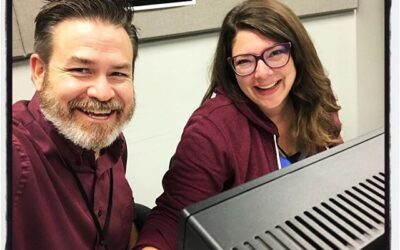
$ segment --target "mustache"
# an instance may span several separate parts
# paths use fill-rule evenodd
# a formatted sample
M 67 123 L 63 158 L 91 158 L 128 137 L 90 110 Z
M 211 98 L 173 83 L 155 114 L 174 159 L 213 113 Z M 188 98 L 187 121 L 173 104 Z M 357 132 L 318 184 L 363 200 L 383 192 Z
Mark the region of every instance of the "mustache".
M 119 101 L 115 99 L 114 99 L 107 101 L 100 101 L 96 99 L 91 98 L 87 98 L 85 99 L 75 99 L 70 101 L 68 105 L 71 110 L 76 109 L 81 109 L 87 111 L 99 111 L 116 111 L 118 112 L 123 110 L 124 109 L 124 105 Z

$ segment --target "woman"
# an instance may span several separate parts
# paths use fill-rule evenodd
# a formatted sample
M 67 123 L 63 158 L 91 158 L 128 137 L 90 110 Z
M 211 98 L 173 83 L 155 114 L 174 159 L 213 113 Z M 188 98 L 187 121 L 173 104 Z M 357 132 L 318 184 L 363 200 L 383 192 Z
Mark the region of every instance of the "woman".
M 248 0 L 231 10 L 225 18 L 222 26 L 213 64 L 211 84 L 204 97 L 200 108 L 195 111 L 187 123 L 175 154 L 171 159 L 170 168 L 163 180 L 164 193 L 157 199 L 157 205 L 153 210 L 140 235 L 138 249 L 148 245 L 159 249 L 177 249 L 178 220 L 181 209 L 191 204 L 286 166 L 299 160 L 341 143 L 341 125 L 337 115 L 340 108 L 337 104 L 329 80 L 324 71 L 315 49 L 306 31 L 297 16 L 286 6 L 276 0 Z

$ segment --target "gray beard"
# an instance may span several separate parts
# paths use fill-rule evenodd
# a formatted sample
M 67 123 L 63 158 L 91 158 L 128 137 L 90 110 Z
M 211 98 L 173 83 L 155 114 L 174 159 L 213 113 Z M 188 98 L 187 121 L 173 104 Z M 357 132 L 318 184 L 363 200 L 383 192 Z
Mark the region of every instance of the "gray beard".
M 61 134 L 66 138 L 82 148 L 98 152 L 103 148 L 110 146 L 117 138 L 121 133 L 126 124 L 132 119 L 135 108 L 135 98 L 132 105 L 133 106 L 125 107 L 122 114 L 117 115 L 121 117 L 116 117 L 116 122 L 105 125 L 93 126 L 83 123 L 81 123 L 74 118 L 68 103 L 62 104 L 51 95 L 53 95 L 47 75 L 45 75 L 43 90 L 39 91 L 39 95 L 41 103 L 40 107 L 41 111 L 46 119 L 51 122 L 58 131 Z
M 45 118 L 53 124 L 60 134 L 61 134 L 66 138 L 71 141 L 75 144 L 85 149 L 96 151 L 98 151 L 103 148 L 107 147 L 113 143 L 120 134 L 125 126 L 128 122 L 127 120 L 122 124 L 114 128 L 111 133 L 105 136 L 100 136 L 94 131 L 89 132 L 85 131 L 77 124 L 71 121 L 65 121 L 61 119 L 56 115 L 42 107 L 41 106 L 41 110 Z

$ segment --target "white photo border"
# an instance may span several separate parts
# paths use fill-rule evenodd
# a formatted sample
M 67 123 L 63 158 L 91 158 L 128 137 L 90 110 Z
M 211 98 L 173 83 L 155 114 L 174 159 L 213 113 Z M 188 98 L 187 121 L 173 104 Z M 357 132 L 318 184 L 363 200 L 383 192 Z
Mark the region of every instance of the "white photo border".
M 135 6 L 132 8 L 136 11 L 148 10 L 159 9 L 169 8 L 176 7 L 186 6 L 190 5 L 194 5 L 196 4 L 196 0 L 185 1 L 181 1 L 177 0 L 170 3 L 151 4 L 147 5 L 139 6 Z

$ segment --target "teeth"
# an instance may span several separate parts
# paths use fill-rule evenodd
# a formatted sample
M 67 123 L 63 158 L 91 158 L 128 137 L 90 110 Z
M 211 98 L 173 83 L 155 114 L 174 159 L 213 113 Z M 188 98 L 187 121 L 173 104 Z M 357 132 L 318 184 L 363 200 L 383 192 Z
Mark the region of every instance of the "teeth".
M 100 119 L 107 119 L 108 116 L 106 115 L 101 115 L 90 113 L 88 113 L 88 116 L 93 118 Z
M 84 110 L 85 113 L 88 113 L 94 115 L 108 115 L 113 111 L 107 110 L 93 111 L 89 110 Z
M 259 86 L 257 87 L 264 90 L 269 89 L 275 86 L 279 81 L 276 82 L 269 85 L 263 86 Z

